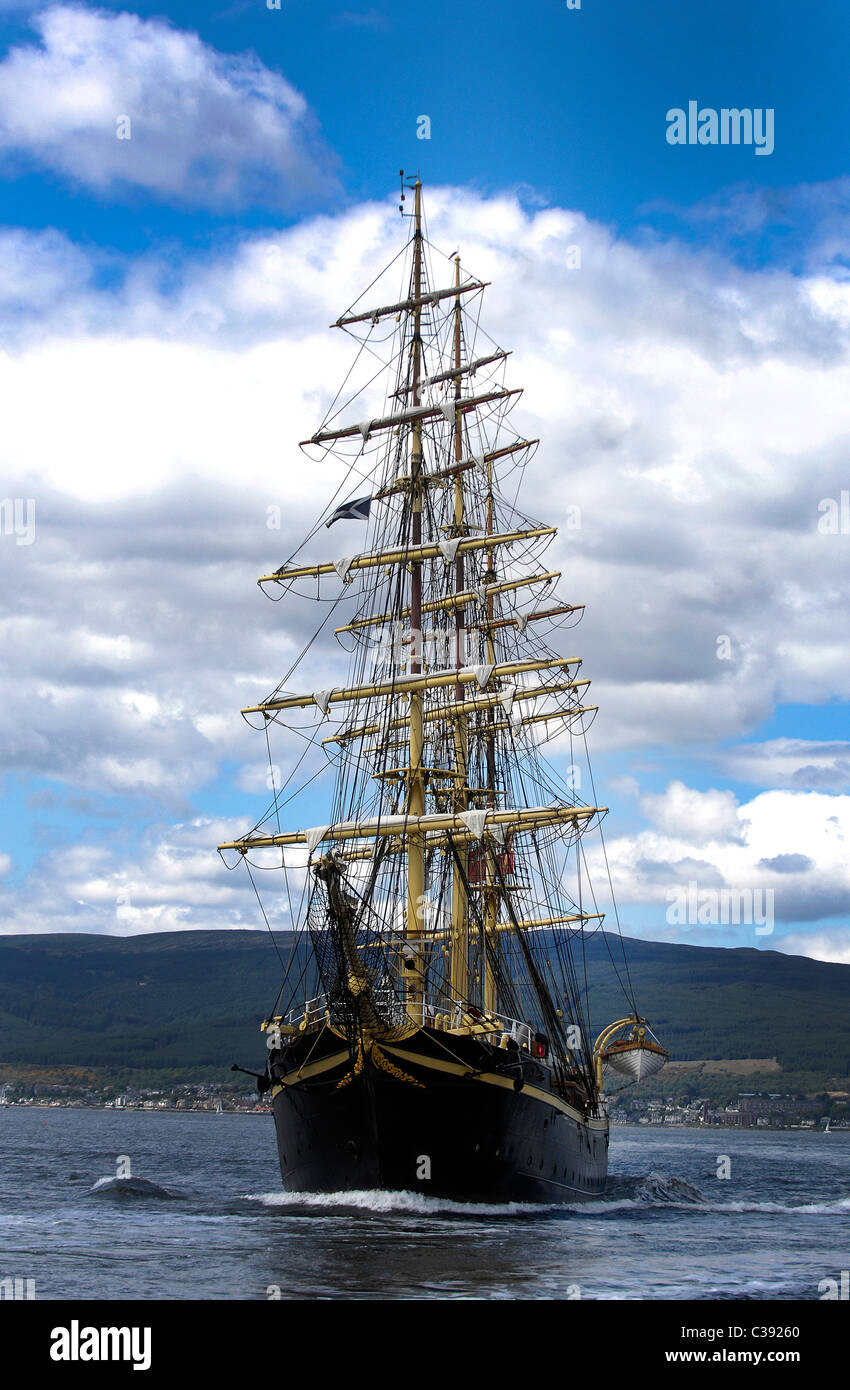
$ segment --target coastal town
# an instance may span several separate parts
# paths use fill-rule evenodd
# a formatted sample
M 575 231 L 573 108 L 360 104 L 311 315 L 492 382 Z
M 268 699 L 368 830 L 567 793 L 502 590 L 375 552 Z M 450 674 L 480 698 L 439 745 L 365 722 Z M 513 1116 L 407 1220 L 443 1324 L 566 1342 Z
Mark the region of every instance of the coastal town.
M 811 1097 L 778 1093 L 741 1092 L 731 1104 L 718 1105 L 709 1097 L 678 1101 L 672 1097 L 648 1100 L 642 1097 L 609 1097 L 608 1104 L 612 1124 L 677 1125 L 696 1127 L 711 1127 L 777 1129 L 848 1129 L 850 1124 L 846 1111 L 847 1093 L 836 1095 L 827 1094 Z
M 240 1092 L 223 1091 L 220 1087 L 188 1084 L 159 1089 L 151 1088 L 129 1088 L 118 1094 L 115 1089 L 83 1084 L 17 1083 L 0 1086 L 0 1107 L 15 1106 L 33 1107 L 106 1109 L 120 1111 L 170 1111 L 224 1113 L 271 1113 L 270 1107 L 259 1100 L 256 1091 Z
M 847 1092 L 826 1092 L 815 1095 L 799 1095 L 776 1092 L 742 1092 L 725 1105 L 710 1095 L 690 1099 L 670 1096 L 653 1098 L 624 1091 L 605 1097 L 612 1124 L 664 1125 L 772 1129 L 850 1129 Z M 0 1106 L 65 1107 L 135 1111 L 166 1111 L 255 1114 L 271 1114 L 270 1106 L 262 1101 L 254 1090 L 228 1090 L 212 1083 L 130 1087 L 101 1086 L 81 1081 L 60 1083 L 25 1081 L 0 1085 Z

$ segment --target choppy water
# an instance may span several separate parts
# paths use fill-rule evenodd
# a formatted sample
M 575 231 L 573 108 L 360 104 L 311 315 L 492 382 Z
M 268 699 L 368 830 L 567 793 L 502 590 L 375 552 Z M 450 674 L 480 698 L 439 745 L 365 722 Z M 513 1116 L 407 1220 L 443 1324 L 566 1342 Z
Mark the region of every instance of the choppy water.
M 732 1133 L 623 1127 L 612 1129 L 611 1180 L 605 1198 L 580 1207 L 459 1205 L 410 1194 L 369 1192 L 295 1197 L 280 1192 L 272 1117 L 12 1108 L 0 1110 L 0 1277 L 34 1278 L 37 1299 L 263 1299 L 279 1290 L 282 1299 L 819 1299 L 818 1282 L 850 1268 L 850 1133 Z M 718 1178 L 718 1155 L 729 1155 L 731 1176 Z M 129 1159 L 130 1176 L 116 1177 L 120 1155 Z

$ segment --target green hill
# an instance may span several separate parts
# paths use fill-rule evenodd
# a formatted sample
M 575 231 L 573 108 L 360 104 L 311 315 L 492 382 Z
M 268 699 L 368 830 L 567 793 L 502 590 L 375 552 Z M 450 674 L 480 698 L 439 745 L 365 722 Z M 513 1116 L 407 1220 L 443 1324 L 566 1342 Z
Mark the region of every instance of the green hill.
M 201 1069 L 226 1069 L 234 1058 L 248 1066 L 261 1066 L 264 1053 L 257 1025 L 274 1003 L 284 971 L 266 932 L 213 931 L 168 933 L 120 938 L 84 934 L 0 937 L 0 1064 L 77 1065 L 112 1071 L 168 1069 L 191 1075 Z M 636 1002 L 675 1059 L 776 1058 L 785 1071 L 847 1077 L 850 1068 L 850 967 L 760 950 L 697 947 L 629 939 L 626 948 Z M 608 956 L 608 945 L 622 972 L 619 939 L 599 933 L 588 942 L 588 972 L 593 981 L 591 1020 L 596 1030 L 628 1011 Z M 283 933 L 276 938 L 283 958 L 289 957 L 291 938 Z M 295 951 L 295 979 L 300 975 L 304 959 Z

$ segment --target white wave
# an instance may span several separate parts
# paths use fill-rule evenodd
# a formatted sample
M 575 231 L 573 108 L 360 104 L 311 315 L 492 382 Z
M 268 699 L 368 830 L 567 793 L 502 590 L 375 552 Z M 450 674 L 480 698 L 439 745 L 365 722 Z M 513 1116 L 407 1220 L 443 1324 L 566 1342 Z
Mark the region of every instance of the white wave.
M 89 1190 L 93 1192 L 96 1191 L 113 1186 L 117 1180 L 112 1176 L 106 1176 L 99 1179 L 93 1184 Z
M 536 1216 L 553 1214 L 572 1217 L 601 1216 L 627 1211 L 671 1210 L 700 1213 L 820 1215 L 838 1214 L 850 1211 L 850 1197 L 836 1199 L 832 1202 L 791 1205 L 783 1203 L 754 1201 L 745 1199 L 727 1202 L 711 1202 L 703 1196 L 680 1200 L 667 1196 L 651 1197 L 638 1180 L 634 1188 L 640 1195 L 629 1197 L 614 1196 L 573 1203 L 488 1203 L 458 1202 L 409 1191 L 372 1190 L 347 1190 L 329 1193 L 291 1193 L 280 1191 L 244 1194 L 244 1200 L 256 1202 L 268 1207 L 333 1211 L 342 1208 L 351 1208 L 376 1214 L 404 1213 L 424 1216 L 455 1215 L 475 1217 Z M 671 1189 L 675 1191 L 678 1180 L 669 1180 Z
M 410 1191 L 370 1190 L 345 1190 L 331 1193 L 294 1193 L 280 1192 L 245 1194 L 245 1200 L 254 1201 L 270 1207 L 325 1209 L 331 1210 L 343 1207 L 350 1207 L 379 1214 L 396 1212 L 420 1215 L 437 1215 L 441 1214 L 477 1216 L 536 1215 L 551 1212 L 563 1213 L 565 1209 L 561 1204 L 528 1204 L 516 1202 L 497 1204 L 459 1202 L 427 1196 Z
M 833 1200 L 829 1202 L 791 1204 L 771 1202 L 760 1202 L 741 1200 L 728 1203 L 707 1203 L 703 1209 L 718 1212 L 760 1213 L 790 1215 L 829 1215 L 850 1212 L 850 1197 Z

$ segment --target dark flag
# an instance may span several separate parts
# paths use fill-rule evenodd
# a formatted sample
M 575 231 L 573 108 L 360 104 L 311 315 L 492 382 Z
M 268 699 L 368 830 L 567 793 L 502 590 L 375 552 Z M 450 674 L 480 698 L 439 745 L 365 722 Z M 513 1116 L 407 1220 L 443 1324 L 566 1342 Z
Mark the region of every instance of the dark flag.
M 342 505 L 336 509 L 326 524 L 328 528 L 340 519 L 347 519 L 367 520 L 369 516 L 372 498 L 370 495 L 362 498 L 355 499 Z

